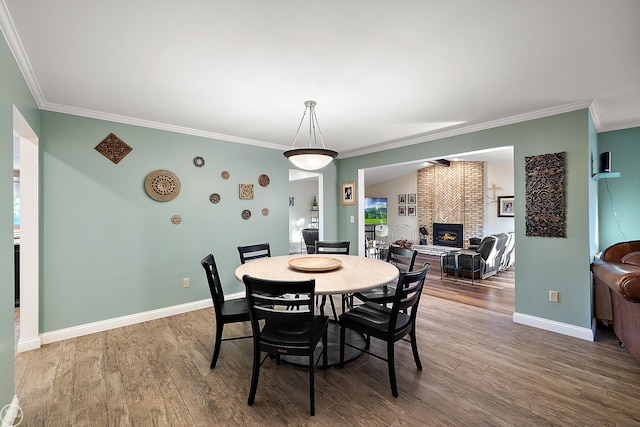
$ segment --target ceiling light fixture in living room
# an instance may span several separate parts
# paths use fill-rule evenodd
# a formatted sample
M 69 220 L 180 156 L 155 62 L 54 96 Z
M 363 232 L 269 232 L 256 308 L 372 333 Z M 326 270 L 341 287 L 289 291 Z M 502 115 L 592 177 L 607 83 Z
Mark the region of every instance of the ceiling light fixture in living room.
M 315 112 L 315 107 L 317 103 L 314 101 L 305 101 L 305 109 L 293 142 L 290 150 L 284 151 L 284 156 L 288 158 L 293 164 L 299 168 L 307 170 L 316 170 L 324 167 L 330 163 L 339 153 L 332 150 L 326 149 L 322 136 Z M 299 133 L 306 116 L 309 111 L 309 148 L 294 148 Z M 318 146 L 318 136 L 322 147 Z

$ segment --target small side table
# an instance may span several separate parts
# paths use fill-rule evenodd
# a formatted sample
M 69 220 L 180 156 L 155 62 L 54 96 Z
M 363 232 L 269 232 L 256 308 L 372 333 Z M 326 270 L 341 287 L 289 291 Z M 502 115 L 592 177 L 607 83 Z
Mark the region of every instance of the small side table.
M 440 261 L 441 266 L 441 281 L 443 277 L 443 273 L 446 273 L 448 277 L 452 269 L 454 276 L 454 281 L 457 281 L 458 274 L 458 263 L 457 259 L 459 252 L 458 250 L 452 250 L 440 254 L 441 262 Z
M 482 278 L 481 272 L 482 270 L 482 263 L 480 253 L 473 250 L 463 250 L 458 252 L 458 256 L 456 257 L 457 263 L 457 271 L 461 271 L 464 278 L 464 273 L 470 273 L 471 277 L 471 282 L 473 286 L 474 283 L 476 273 L 479 273 L 479 282 Z
M 473 250 L 463 249 L 444 252 L 440 255 L 441 259 L 441 281 L 445 272 L 448 276 L 453 269 L 454 281 L 457 281 L 459 277 L 464 278 L 465 273 L 470 273 L 472 286 L 475 282 L 475 274 L 478 273 L 481 281 L 482 263 L 480 253 Z

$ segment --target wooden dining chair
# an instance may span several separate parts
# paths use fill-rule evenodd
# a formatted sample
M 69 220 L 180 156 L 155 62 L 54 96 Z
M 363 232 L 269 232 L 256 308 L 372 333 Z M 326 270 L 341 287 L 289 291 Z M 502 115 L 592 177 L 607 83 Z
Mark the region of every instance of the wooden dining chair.
M 326 254 L 334 254 L 349 255 L 350 241 L 315 241 L 315 254 L 321 255 Z M 338 318 L 333 297 L 329 294 L 329 299 L 334 317 L 337 321 Z M 345 302 L 349 295 L 341 295 L 342 305 L 342 311 L 345 312 Z M 321 307 L 323 307 L 326 302 L 326 295 L 322 295 Z
M 390 309 L 380 304 L 368 301 L 341 315 L 339 320 L 340 326 L 340 367 L 344 366 L 344 355 L 345 345 L 387 361 L 391 389 L 394 397 L 398 396 L 395 368 L 395 343 L 400 340 L 406 340 L 405 336 L 409 336 L 415 363 L 418 370 L 422 370 L 422 365 L 419 358 L 415 332 L 416 317 L 424 283 L 430 264 L 426 262 L 422 269 L 415 271 L 401 273 L 396 286 L 396 291 Z M 364 334 L 366 338 L 365 348 L 360 348 L 345 341 L 345 333 L 347 328 Z M 369 352 L 371 337 L 385 341 L 387 348 L 387 358 Z
M 315 241 L 315 254 L 336 254 L 349 255 L 350 241 Z
M 253 332 L 253 366 L 248 405 L 254 405 L 260 368 L 269 356 L 279 361 L 281 356 L 303 356 L 308 358 L 310 414 L 315 415 L 314 383 L 314 372 L 321 355 L 314 359 L 315 349 L 322 340 L 323 369 L 327 368 L 327 336 L 328 316 L 314 314 L 315 280 L 297 281 L 275 281 L 256 278 L 245 274 L 243 278 L 249 303 L 251 324 Z M 287 298 L 285 294 L 297 294 L 297 299 Z M 268 353 L 261 360 L 262 352 Z
M 256 244 L 244 246 L 238 246 L 237 249 L 238 250 L 241 264 L 245 264 L 246 262 L 261 258 L 267 257 L 271 257 L 270 244 L 268 243 L 263 243 L 259 244 Z
M 224 294 L 217 266 L 213 255 L 209 253 L 201 262 L 202 267 L 204 268 L 215 311 L 216 321 L 216 335 L 213 354 L 210 366 L 210 369 L 215 368 L 219 354 L 222 341 L 251 338 L 251 335 L 248 336 L 234 337 L 223 339 L 222 337 L 224 325 L 226 324 L 249 321 L 249 306 L 246 298 L 242 298 L 225 300 Z
M 398 246 L 389 246 L 387 253 L 386 261 L 397 266 L 400 272 L 408 272 L 412 270 L 419 251 L 405 248 Z M 395 294 L 395 287 L 386 285 L 384 286 L 360 292 L 355 293 L 352 295 L 364 302 L 369 301 L 385 304 L 391 302 Z

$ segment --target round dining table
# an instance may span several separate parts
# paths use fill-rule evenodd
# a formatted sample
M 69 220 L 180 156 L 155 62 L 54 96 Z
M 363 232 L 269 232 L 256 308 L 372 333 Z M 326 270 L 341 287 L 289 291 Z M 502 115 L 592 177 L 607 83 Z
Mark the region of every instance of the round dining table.
M 260 258 L 241 265 L 235 270 L 235 276 L 241 283 L 244 274 L 263 279 L 285 281 L 291 281 L 315 279 L 315 293 L 319 295 L 328 296 L 335 294 L 340 296 L 370 289 L 389 284 L 396 284 L 399 274 L 398 268 L 393 264 L 377 259 L 351 255 L 325 254 L 312 254 L 304 255 L 291 255 Z M 339 362 L 339 326 L 337 322 L 330 322 L 328 337 L 328 366 L 337 366 Z M 362 346 L 365 338 L 351 330 L 347 330 L 347 341 Z M 362 352 L 350 347 L 345 347 L 345 363 L 353 360 L 359 356 Z M 293 356 L 287 356 L 284 360 L 296 365 L 304 366 L 306 362 L 301 358 Z M 324 314 L 323 303 L 320 308 Z
M 395 284 L 399 275 L 399 269 L 392 264 L 377 259 L 351 255 L 325 254 L 317 254 L 301 255 L 292 255 L 261 258 L 241 265 L 235 270 L 235 276 L 240 282 L 245 274 L 262 279 L 290 281 L 315 279 L 316 284 L 315 291 L 318 295 L 346 294 L 362 291 L 389 284 Z M 334 260 L 339 261 L 339 266 L 335 267 L 336 263 L 327 262 L 328 271 L 313 271 L 313 269 L 323 269 L 323 263 L 309 262 L 305 266 L 305 261 L 311 258 Z M 290 261 L 295 266 L 299 265 L 299 267 L 290 267 Z

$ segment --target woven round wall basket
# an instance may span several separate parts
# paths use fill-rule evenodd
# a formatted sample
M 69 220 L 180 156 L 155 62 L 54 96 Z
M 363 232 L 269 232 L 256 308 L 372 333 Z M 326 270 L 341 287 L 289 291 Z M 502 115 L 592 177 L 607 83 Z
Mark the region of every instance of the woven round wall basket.
M 177 196 L 180 191 L 181 186 L 178 177 L 173 173 L 167 170 L 155 170 L 147 175 L 145 182 L 145 189 L 148 195 L 154 200 L 164 202 L 172 200 Z

